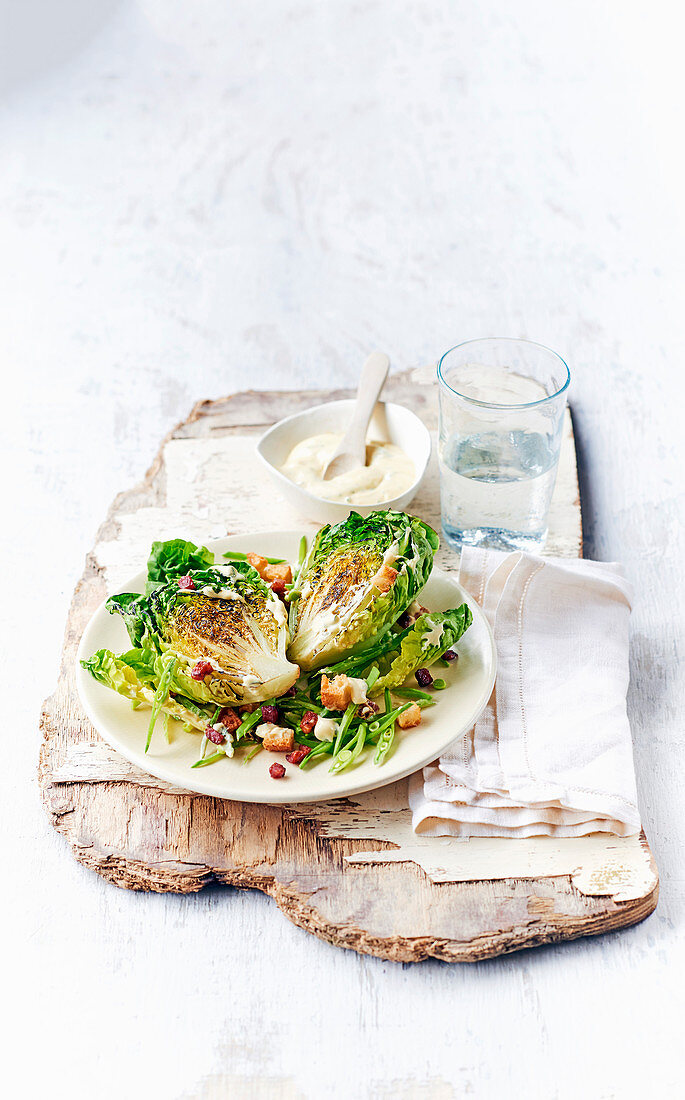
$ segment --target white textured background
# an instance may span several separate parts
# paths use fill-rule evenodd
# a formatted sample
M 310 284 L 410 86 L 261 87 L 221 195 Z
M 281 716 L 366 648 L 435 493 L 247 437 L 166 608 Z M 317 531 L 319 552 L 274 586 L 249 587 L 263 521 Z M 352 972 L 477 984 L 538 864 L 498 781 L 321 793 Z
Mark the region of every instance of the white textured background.
M 678 653 L 683 654 L 684 225 L 682 25 L 674 3 L 427 0 L 238 0 L 0 0 L 0 336 L 3 406 L 3 710 L 2 823 L 5 1041 L 0 1076 L 10 1096 L 198 1098 L 427 1098 L 523 1096 L 538 1100 L 682 1094 L 684 746 Z M 644 820 L 662 875 L 662 896 L 657 913 L 637 929 L 466 967 L 394 965 L 333 949 L 291 926 L 264 897 L 221 889 L 186 898 L 122 893 L 76 865 L 41 813 L 35 779 L 38 705 L 55 683 L 61 634 L 71 591 L 110 497 L 142 476 L 164 433 L 199 399 L 239 389 L 352 383 L 366 350 L 379 345 L 398 368 L 426 363 L 457 341 L 490 334 L 530 337 L 557 349 L 571 364 L 589 556 L 625 559 L 636 585 L 631 707 Z

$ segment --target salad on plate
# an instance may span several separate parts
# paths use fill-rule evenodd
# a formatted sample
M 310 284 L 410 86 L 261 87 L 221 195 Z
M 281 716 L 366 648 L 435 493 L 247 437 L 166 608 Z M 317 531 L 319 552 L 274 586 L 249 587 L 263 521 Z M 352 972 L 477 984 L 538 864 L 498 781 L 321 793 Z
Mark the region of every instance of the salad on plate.
M 345 521 L 320 528 L 310 545 L 302 537 L 298 562 L 228 552 L 219 563 L 211 550 L 181 539 L 153 543 L 147 565 L 145 593 L 122 593 L 109 598 L 105 608 L 123 619 L 132 647 L 120 655 L 102 648 L 80 663 L 96 680 L 131 700 L 132 707 L 150 709 L 145 752 L 157 727 L 169 740 L 171 719 L 201 736 L 195 768 L 232 758 L 247 760 L 263 750 L 279 755 L 269 770 L 275 780 L 286 775 L 281 758 L 303 770 L 328 759 L 331 772 L 344 771 L 371 750 L 378 766 L 390 755 L 397 731 L 419 727 L 423 709 L 436 704 L 435 692 L 446 685 L 429 670 L 439 662 L 445 667 L 458 656 L 454 647 L 473 621 L 468 604 L 438 612 L 425 609 L 418 599 L 431 573 L 439 536 L 426 523 L 406 513 L 379 510 L 364 518 L 352 511 Z

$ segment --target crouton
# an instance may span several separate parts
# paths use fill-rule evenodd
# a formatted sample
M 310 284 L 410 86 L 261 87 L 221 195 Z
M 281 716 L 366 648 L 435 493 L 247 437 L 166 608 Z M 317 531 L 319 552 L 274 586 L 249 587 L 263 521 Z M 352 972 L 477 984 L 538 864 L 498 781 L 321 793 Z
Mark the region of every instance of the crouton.
M 345 710 L 352 698 L 352 685 L 348 677 L 344 675 L 337 675 L 331 680 L 324 674 L 321 680 L 321 700 L 324 707 L 331 710 Z
M 293 751 L 295 740 L 294 730 L 287 728 L 278 726 L 271 723 L 264 723 L 257 727 L 256 733 L 259 736 L 263 734 L 263 747 L 268 750 L 274 752 Z
M 365 679 L 351 678 L 341 673 L 331 680 L 324 674 L 321 683 L 321 697 L 323 705 L 328 709 L 344 710 L 352 702 L 359 704 L 367 703 L 367 685 Z
M 393 585 L 398 574 L 398 570 L 385 563 L 374 576 L 371 580 L 371 584 L 383 593 L 387 592 Z
M 408 709 L 404 711 L 398 716 L 397 721 L 400 728 L 405 729 L 416 727 L 421 723 L 422 717 L 420 708 L 417 703 L 413 703 Z
M 267 564 L 262 574 L 264 580 L 270 583 L 275 581 L 279 581 L 289 585 L 292 581 L 292 571 L 291 566 L 286 562 L 281 563 Z
M 228 732 L 233 732 L 241 725 L 242 719 L 233 708 L 223 708 L 219 713 L 218 722 L 222 724 Z
M 262 578 L 264 578 L 266 569 L 268 568 L 268 563 L 266 558 L 260 555 L 253 553 L 246 553 L 246 559 L 251 566 L 257 571 Z

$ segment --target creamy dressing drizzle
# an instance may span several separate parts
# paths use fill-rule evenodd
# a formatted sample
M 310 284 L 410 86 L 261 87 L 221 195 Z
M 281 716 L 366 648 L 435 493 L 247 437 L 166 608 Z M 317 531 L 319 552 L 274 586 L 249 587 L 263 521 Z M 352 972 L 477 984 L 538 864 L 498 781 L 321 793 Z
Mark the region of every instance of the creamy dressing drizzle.
M 204 595 L 214 598 L 237 601 L 239 601 L 243 598 L 235 590 L 223 588 L 215 589 L 207 585 L 195 590 Z M 185 594 L 192 594 L 193 590 L 181 590 Z
M 444 631 L 445 625 L 444 621 L 432 626 L 431 630 L 423 634 L 421 641 L 422 650 L 430 646 L 436 646 L 440 644 Z
M 361 704 L 367 701 L 367 684 L 365 679 L 348 677 L 352 689 L 351 702 L 357 704 Z
M 324 481 L 322 475 L 325 467 L 342 440 L 342 433 L 322 433 L 303 440 L 293 448 L 281 470 L 285 476 L 311 493 L 324 499 L 352 504 L 377 504 L 397 497 L 410 488 L 415 479 L 416 473 L 413 461 L 400 447 L 392 443 L 371 441 L 366 446 L 366 465 Z
M 318 716 L 316 724 L 313 731 L 316 738 L 320 741 L 333 741 L 337 734 L 338 728 L 338 724 L 334 719 L 321 716 Z
M 395 541 L 384 553 L 382 564 L 392 566 L 397 559 L 399 551 L 399 544 Z
M 268 734 L 277 729 L 287 734 L 293 733 L 291 729 L 279 726 L 275 723 L 269 722 L 259 724 L 253 732 L 262 739 Z

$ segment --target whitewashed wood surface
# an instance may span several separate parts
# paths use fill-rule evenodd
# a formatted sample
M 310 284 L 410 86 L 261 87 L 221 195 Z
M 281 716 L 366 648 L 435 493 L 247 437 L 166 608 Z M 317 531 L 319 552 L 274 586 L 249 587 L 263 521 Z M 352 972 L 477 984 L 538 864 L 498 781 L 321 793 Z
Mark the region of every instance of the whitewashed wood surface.
M 682 1090 L 684 757 L 683 622 L 683 215 L 681 18 L 670 3 L 438 2 L 410 2 L 158 0 L 25 0 L 0 37 L 0 336 L 3 368 L 3 697 L 6 710 L 0 839 L 4 869 L 2 1081 L 9 1095 L 66 1097 L 263 1098 L 525 1096 L 544 1099 L 676 1096 Z M 38 707 L 52 689 L 68 600 L 104 509 L 114 493 L 139 479 L 164 433 L 197 399 L 246 388 L 350 385 L 367 350 L 386 348 L 396 368 L 425 364 L 458 340 L 489 334 L 523 335 L 551 345 L 570 361 L 589 557 L 625 560 L 636 587 L 630 704 L 643 817 L 661 874 L 662 897 L 655 915 L 633 930 L 462 967 L 433 963 L 399 966 L 335 949 L 288 925 L 263 896 L 220 889 L 182 898 L 118 892 L 77 865 L 41 814 L 35 780 Z

